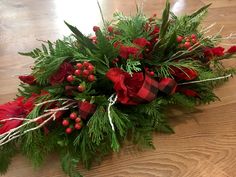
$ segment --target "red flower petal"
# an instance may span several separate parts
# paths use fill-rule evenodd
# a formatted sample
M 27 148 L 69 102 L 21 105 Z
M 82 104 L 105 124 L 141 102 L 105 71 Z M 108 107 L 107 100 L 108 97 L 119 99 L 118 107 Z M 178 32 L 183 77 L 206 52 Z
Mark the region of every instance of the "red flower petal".
M 231 47 L 227 50 L 227 53 L 236 53 L 236 46 L 233 46 Z
M 150 44 L 150 42 L 144 38 L 137 38 L 133 40 L 133 43 L 141 47 L 145 47 L 146 45 Z
M 63 62 L 65 63 L 62 63 L 60 67 L 56 73 L 51 76 L 50 80 L 50 84 L 53 85 L 61 83 L 64 81 L 66 76 L 74 73 L 75 70 L 71 64 L 67 62 Z

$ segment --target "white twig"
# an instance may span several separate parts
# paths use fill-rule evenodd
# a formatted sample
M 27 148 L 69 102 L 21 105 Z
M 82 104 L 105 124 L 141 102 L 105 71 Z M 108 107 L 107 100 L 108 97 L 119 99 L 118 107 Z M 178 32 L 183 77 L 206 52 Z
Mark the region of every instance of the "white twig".
M 205 28 L 201 29 L 200 33 L 206 33 L 210 31 L 210 29 L 216 25 L 216 23 L 214 23 L 209 26 Z
M 115 130 L 114 125 L 112 121 L 111 112 L 111 106 L 112 106 L 116 103 L 118 96 L 114 94 L 112 94 L 108 100 L 109 101 L 108 110 L 108 116 L 111 127 L 114 132 Z
M 60 101 L 70 101 L 70 99 L 64 98 L 59 98 L 61 99 L 49 100 L 36 104 L 35 106 L 39 106 L 42 105 L 53 102 Z
M 0 120 L 0 122 L 4 122 L 12 120 L 22 120 L 23 121 L 28 120 L 28 121 L 32 119 L 21 118 L 17 118 L 13 117 L 12 118 L 8 118 L 3 120 Z
M 0 135 L 0 146 L 1 146 L 29 132 L 33 131 L 42 127 L 51 120 L 55 120 L 56 118 L 56 114 L 60 111 L 64 110 L 68 110 L 69 107 L 74 105 L 78 103 L 75 102 L 70 102 L 70 103 L 60 108 L 54 109 L 45 110 L 45 113 L 42 115 L 32 119 L 16 118 L 10 118 L 3 120 L 2 121 L 2 122 L 10 120 L 21 120 L 25 121 L 23 124 L 4 133 Z M 21 128 L 25 127 L 30 124 L 33 123 L 35 123 L 42 118 L 44 120 L 36 126 L 32 128 L 21 131 Z M 50 100 L 47 103 L 52 102 L 54 101 Z M 43 104 L 47 104 L 44 101 Z M 62 99 L 65 100 L 69 100 L 67 99 Z
M 179 85 L 185 85 L 199 83 L 205 82 L 218 80 L 225 79 L 233 76 L 231 75 L 233 74 L 229 74 L 229 75 L 219 77 L 206 79 L 202 80 L 194 81 L 187 82 L 177 84 Z

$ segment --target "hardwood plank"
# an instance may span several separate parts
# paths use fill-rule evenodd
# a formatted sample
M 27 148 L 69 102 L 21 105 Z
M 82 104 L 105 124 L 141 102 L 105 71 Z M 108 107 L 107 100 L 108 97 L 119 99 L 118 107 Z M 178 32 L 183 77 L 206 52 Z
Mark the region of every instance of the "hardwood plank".
M 154 134 L 154 143 L 158 149 L 155 150 L 139 151 L 127 142 L 119 154 L 114 154 L 106 157 L 101 165 L 94 166 L 89 172 L 80 166 L 78 167 L 85 176 L 94 177 L 187 177 L 231 177 L 236 176 L 236 122 L 235 118 L 236 112 L 235 108 L 236 104 L 236 78 L 232 78 L 228 83 L 216 89 L 217 95 L 221 98 L 221 102 L 217 102 L 207 105 L 199 107 L 200 111 L 195 113 L 187 114 L 172 115 L 171 122 L 175 129 L 176 133 L 172 135 Z M 34 62 L 30 58 L 26 58 L 18 55 L 17 52 L 30 50 L 36 47 L 41 43 L 35 39 L 50 40 L 54 40 L 70 33 L 62 21 L 65 20 L 77 26 L 85 33 L 91 33 L 93 25 L 101 24 L 101 20 L 98 8 L 95 0 L 88 0 L 84 1 L 70 0 L 65 1 L 47 0 L 36 1 L 26 0 L 0 0 L 0 56 L 1 60 L 0 67 L 0 104 L 13 99 L 17 91 L 18 80 L 17 75 L 29 72 L 28 67 Z M 46 161 L 40 169 L 34 169 L 26 158 L 20 155 L 16 156 L 8 172 L 4 177 L 63 177 L 65 176 L 61 170 L 58 157 L 53 153 Z M 235 20 L 236 16 L 236 2 L 233 0 L 215 0 L 210 10 L 209 15 L 204 22 L 204 26 L 208 26 L 212 23 L 217 22 L 216 28 L 212 30 L 209 34 L 219 31 L 222 25 L 225 25 L 224 35 L 235 32 L 236 26 Z M 101 0 L 100 2 L 106 18 L 111 19 L 113 11 L 118 10 L 122 11 L 126 14 L 135 13 L 135 0 L 128 1 L 122 0 Z M 202 6 L 211 2 L 210 0 L 171 0 L 172 6 L 172 10 L 179 14 L 192 12 Z M 147 15 L 152 15 L 154 12 L 160 15 L 164 5 L 164 0 L 151 0 L 145 1 L 144 10 Z M 224 61 L 226 66 L 236 66 L 235 60 Z M 228 40 L 223 43 L 236 43 L 236 40 Z

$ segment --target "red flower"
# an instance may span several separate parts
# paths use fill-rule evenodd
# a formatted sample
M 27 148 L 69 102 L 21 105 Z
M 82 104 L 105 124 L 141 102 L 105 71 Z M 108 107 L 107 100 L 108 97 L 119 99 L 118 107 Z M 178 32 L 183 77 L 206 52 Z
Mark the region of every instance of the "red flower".
M 50 80 L 50 84 L 53 85 L 61 83 L 65 80 L 66 76 L 67 76 L 74 73 L 74 69 L 75 70 L 71 64 L 67 62 L 63 62 L 65 63 L 62 63 L 59 69 L 56 73 L 51 76 Z
M 150 45 L 150 42 L 144 38 L 137 38 L 133 40 L 133 43 L 143 48 L 144 47 L 147 45 Z
M 111 68 L 106 74 L 106 75 L 114 84 L 114 88 L 116 91 L 118 97 L 118 101 L 124 104 L 135 104 L 134 102 L 129 99 L 133 97 L 135 96 L 135 95 L 141 87 L 143 83 L 144 79 L 143 73 L 134 73 L 132 78 L 131 75 L 126 72 L 125 72 L 119 68 Z
M 121 57 L 127 59 L 131 54 L 133 57 L 137 57 L 139 50 L 138 48 L 134 47 L 127 46 L 121 45 L 120 47 L 119 54 Z
M 177 78 L 177 79 L 182 80 L 191 80 L 195 79 L 198 75 L 198 74 L 195 70 L 183 67 L 181 69 L 176 67 L 171 67 L 171 74 Z
M 6 103 L 7 104 L 0 105 L 0 134 L 2 134 L 9 131 L 10 130 L 19 126 L 24 121 L 20 120 L 8 120 L 6 119 L 13 118 L 25 118 L 32 110 L 34 106 L 34 102 L 36 97 L 36 94 L 33 94 L 28 100 L 24 101 L 25 98 L 23 97 L 19 97 L 14 101 Z
M 27 75 L 25 76 L 19 76 L 19 78 L 23 83 L 27 83 L 27 84 L 31 85 L 36 83 L 36 80 L 34 76 L 32 75 Z
M 118 97 L 118 101 L 123 104 L 130 105 L 137 105 L 137 104 L 149 102 L 156 98 L 156 97 L 158 90 L 158 83 L 150 77 L 148 75 L 144 76 L 143 72 L 134 73 L 132 76 L 126 72 L 125 72 L 119 68 L 111 68 L 106 74 L 107 78 L 111 80 L 114 84 L 114 88 Z
M 230 47 L 227 51 L 227 53 L 233 54 L 231 53 L 236 53 L 236 46 L 234 46 Z
M 204 55 L 209 58 L 212 58 L 214 56 L 223 56 L 224 54 L 224 48 L 220 47 L 216 47 L 214 48 L 205 48 L 204 51 Z

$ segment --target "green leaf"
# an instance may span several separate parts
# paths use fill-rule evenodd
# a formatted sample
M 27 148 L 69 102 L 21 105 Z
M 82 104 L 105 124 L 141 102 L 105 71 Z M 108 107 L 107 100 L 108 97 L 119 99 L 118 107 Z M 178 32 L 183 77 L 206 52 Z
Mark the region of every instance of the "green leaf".
M 209 4 L 204 6 L 189 16 L 190 18 L 194 18 L 198 15 L 207 10 L 209 6 L 211 6 L 212 3 Z
M 166 5 L 162 15 L 162 22 L 160 30 L 160 32 L 159 36 L 160 40 L 164 38 L 165 34 L 166 34 L 169 23 L 169 17 L 170 9 L 170 5 L 169 0 L 167 0 L 166 3 Z
M 90 39 L 85 36 L 75 27 L 71 25 L 65 21 L 64 22 L 68 27 L 75 35 L 75 36 L 79 42 L 84 47 L 82 48 L 86 48 L 86 47 L 90 49 L 90 50 L 95 49 L 97 49 L 97 47 L 92 43 Z

